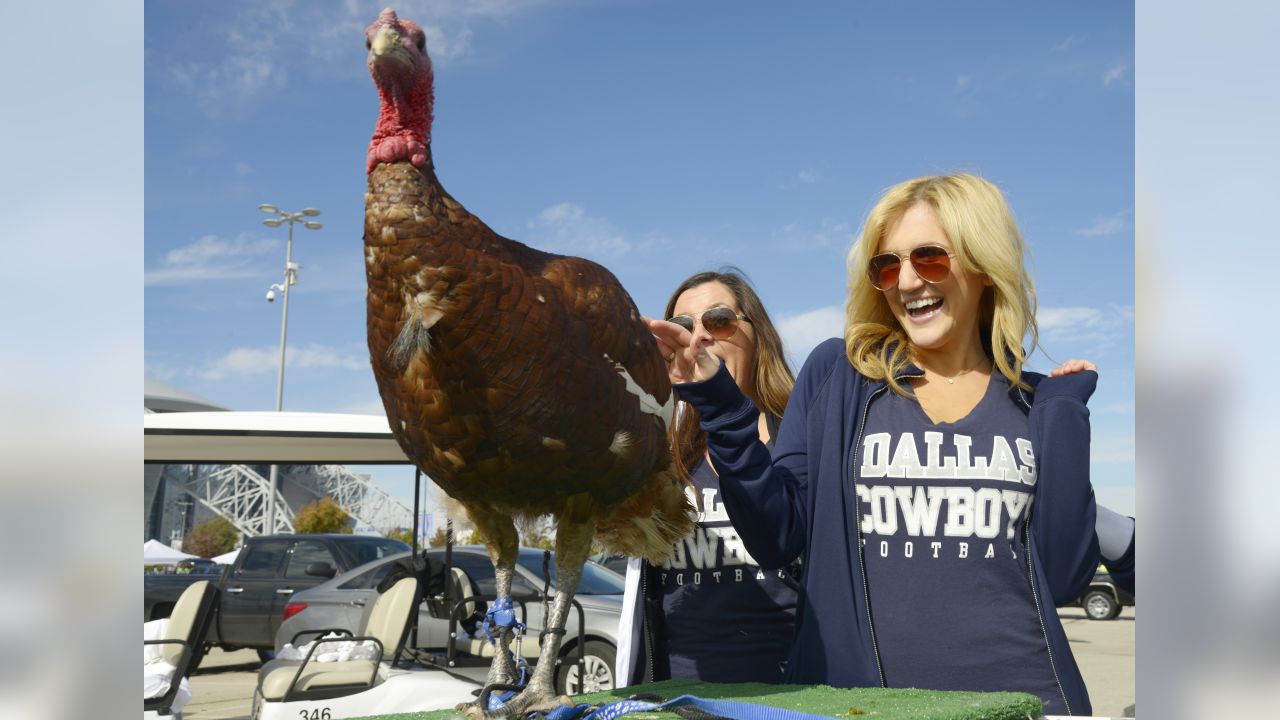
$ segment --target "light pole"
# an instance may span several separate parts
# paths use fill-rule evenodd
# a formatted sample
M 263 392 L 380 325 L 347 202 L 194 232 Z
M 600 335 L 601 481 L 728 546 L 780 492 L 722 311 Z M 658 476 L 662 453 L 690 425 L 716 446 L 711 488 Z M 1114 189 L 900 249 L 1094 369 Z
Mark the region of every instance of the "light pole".
M 188 512 L 193 504 L 189 498 L 183 498 L 176 503 L 181 509 L 181 520 L 178 528 L 171 532 L 171 538 L 170 547 L 176 550 L 182 551 L 182 543 L 187 532 L 187 518 Z
M 273 284 L 266 294 L 267 302 L 273 302 L 277 291 L 283 295 L 282 322 L 280 341 L 280 351 L 275 408 L 276 412 L 282 411 L 283 388 L 286 354 L 286 345 L 289 299 L 289 288 L 297 282 L 298 265 L 292 261 L 292 231 L 295 223 L 301 223 L 306 229 L 317 230 L 323 227 L 321 223 L 305 219 L 319 215 L 320 211 L 314 208 L 307 208 L 295 213 L 285 212 L 270 204 L 260 204 L 258 210 L 277 216 L 261 221 L 268 227 L 278 227 L 283 223 L 288 223 L 288 236 L 284 277 L 282 284 Z M 270 468 L 270 484 L 263 526 L 263 534 L 272 534 L 275 529 L 275 500 L 278 484 L 278 465 L 272 464 Z

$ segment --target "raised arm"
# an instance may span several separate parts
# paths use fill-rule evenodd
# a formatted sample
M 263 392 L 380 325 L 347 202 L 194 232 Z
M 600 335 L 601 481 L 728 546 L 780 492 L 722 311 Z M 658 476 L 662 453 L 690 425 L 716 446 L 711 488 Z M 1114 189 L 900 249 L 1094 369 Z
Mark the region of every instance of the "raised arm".
M 807 533 L 807 509 L 805 505 L 805 457 L 783 445 L 796 446 L 796 433 L 790 431 L 803 422 L 803 411 L 796 407 L 795 394 L 788 406 L 775 447 L 777 462 L 758 436 L 758 411 L 750 399 L 743 395 L 727 370 L 723 367 L 707 381 L 675 385 L 677 393 L 699 411 L 712 464 L 719 476 L 722 499 L 732 522 L 747 550 L 763 569 L 783 568 L 803 552 Z
M 1036 390 L 1029 419 L 1038 438 L 1037 456 L 1038 476 L 1030 526 L 1032 537 L 1055 603 L 1060 604 L 1074 600 L 1083 592 L 1095 571 L 1100 558 L 1096 528 L 1096 505 L 1089 472 L 1090 424 L 1086 402 L 1096 388 L 1097 372 L 1085 370 L 1042 380 Z

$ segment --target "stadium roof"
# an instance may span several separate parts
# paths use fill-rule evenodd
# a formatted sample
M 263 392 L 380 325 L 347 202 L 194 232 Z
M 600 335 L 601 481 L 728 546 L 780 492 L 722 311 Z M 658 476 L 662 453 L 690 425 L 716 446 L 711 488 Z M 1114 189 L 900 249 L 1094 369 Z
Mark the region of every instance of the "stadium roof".
M 214 411 L 225 411 L 229 409 L 203 398 L 158 380 L 150 377 L 144 377 L 144 408 L 146 412 L 162 413 L 169 412 Z

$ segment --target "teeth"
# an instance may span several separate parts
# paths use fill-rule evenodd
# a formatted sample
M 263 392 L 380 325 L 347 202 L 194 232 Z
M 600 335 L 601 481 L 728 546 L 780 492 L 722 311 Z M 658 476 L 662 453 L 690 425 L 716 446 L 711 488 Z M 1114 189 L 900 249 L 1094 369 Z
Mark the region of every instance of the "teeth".
M 917 309 L 941 302 L 940 298 L 932 298 L 923 298 L 911 301 L 906 303 L 905 306 L 908 310 L 912 310 Z

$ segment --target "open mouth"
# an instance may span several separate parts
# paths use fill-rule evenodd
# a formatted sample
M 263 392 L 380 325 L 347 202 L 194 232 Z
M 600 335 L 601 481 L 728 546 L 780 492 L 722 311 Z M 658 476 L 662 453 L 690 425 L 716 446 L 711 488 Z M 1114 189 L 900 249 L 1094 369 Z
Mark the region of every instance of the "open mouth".
M 922 322 L 926 321 L 931 318 L 939 312 L 943 305 L 943 299 L 939 297 L 931 297 L 914 300 L 904 304 L 908 315 L 913 321 Z

